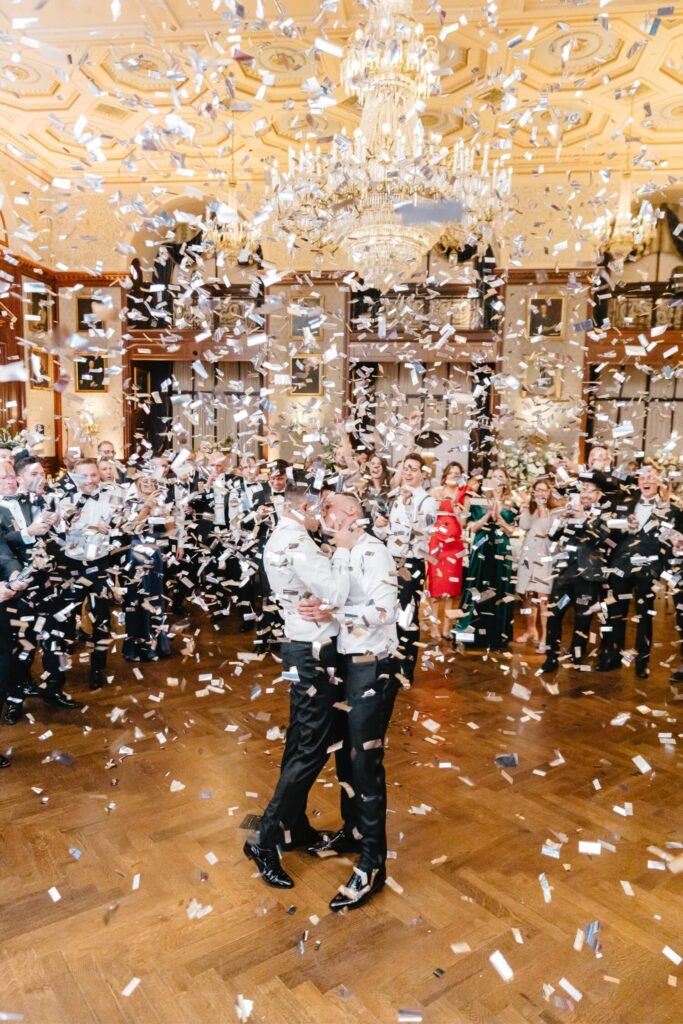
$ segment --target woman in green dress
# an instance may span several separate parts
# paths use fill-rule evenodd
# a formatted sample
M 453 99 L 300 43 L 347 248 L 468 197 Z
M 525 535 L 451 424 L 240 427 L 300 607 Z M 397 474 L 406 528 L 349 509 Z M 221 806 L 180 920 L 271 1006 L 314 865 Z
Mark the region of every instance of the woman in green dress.
M 456 627 L 456 639 L 465 641 L 468 646 L 492 650 L 505 648 L 512 638 L 514 602 L 512 598 L 514 593 L 510 538 L 513 534 L 517 513 L 511 501 L 509 483 L 506 473 L 502 468 L 493 468 L 484 481 L 481 498 L 475 497 L 470 501 L 467 518 L 467 529 L 471 539 L 468 568 L 465 576 L 460 615 Z

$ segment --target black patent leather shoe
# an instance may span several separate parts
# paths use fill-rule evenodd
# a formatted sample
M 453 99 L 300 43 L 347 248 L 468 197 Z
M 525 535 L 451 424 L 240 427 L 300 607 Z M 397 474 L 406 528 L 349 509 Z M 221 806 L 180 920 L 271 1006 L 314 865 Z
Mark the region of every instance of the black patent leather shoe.
M 346 909 L 351 910 L 359 908 L 366 903 L 378 892 L 384 887 L 386 880 L 386 870 L 384 866 L 367 872 L 355 867 L 354 872 L 346 886 L 342 886 L 330 902 L 330 908 L 334 913 Z
M 683 667 L 680 667 L 673 672 L 670 678 L 671 683 L 683 683 Z
M 289 889 L 295 887 L 292 879 L 282 868 L 277 850 L 272 848 L 261 847 L 248 841 L 244 843 L 243 853 L 256 864 L 260 875 L 266 883 L 272 887 L 283 889 Z
M 71 710 L 77 710 L 83 707 L 82 703 L 71 698 L 63 692 L 59 691 L 55 692 L 45 692 L 42 696 L 45 703 L 52 706 L 62 709 Z
M 15 725 L 23 718 L 23 705 L 21 700 L 8 700 L 0 716 L 1 723 L 8 725 Z
M 559 660 L 553 657 L 547 656 L 541 668 L 542 673 L 548 674 L 556 672 L 559 668 Z
M 649 665 L 647 661 L 642 661 L 636 660 L 635 670 L 635 674 L 637 678 L 642 679 L 648 679 L 650 676 L 650 672 Z
M 1 755 L 0 756 L 0 769 L 6 768 L 10 767 L 11 763 L 10 760 Z
M 348 835 L 346 831 L 342 828 L 332 833 L 321 835 L 319 841 L 307 847 L 307 851 L 310 855 L 322 857 L 336 855 L 351 853 L 358 853 L 361 849 L 361 842 Z
M 93 669 L 90 674 L 89 685 L 89 689 L 92 691 L 103 688 L 106 684 L 106 678 L 103 670 L 99 669 Z

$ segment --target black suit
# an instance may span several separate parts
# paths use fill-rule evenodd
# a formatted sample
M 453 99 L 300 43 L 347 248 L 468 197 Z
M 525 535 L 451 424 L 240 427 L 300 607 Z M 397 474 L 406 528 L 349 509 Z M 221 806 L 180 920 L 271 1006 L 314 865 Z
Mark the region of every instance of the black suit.
M 625 649 L 626 626 L 632 599 L 635 599 L 638 618 L 636 636 L 637 665 L 644 668 L 648 665 L 652 638 L 652 625 L 655 597 L 655 584 L 667 565 L 671 556 L 671 545 L 660 537 L 661 528 L 674 526 L 670 506 L 655 499 L 649 519 L 636 531 L 612 530 L 610 540 L 612 547 L 608 575 L 609 588 L 614 601 L 608 605 L 608 627 L 603 629 L 602 657 L 615 662 Z M 640 495 L 616 507 L 616 516 L 623 519 L 635 513 L 636 507 L 641 500 Z
M 2 602 L 0 606 L 0 712 L 8 696 L 14 696 L 16 686 L 11 669 L 12 635 L 10 620 L 15 612 L 8 608 L 8 603 Z M 21 564 L 16 558 L 3 537 L 0 534 L 0 580 L 7 581 L 13 573 L 21 570 Z M 10 601 L 10 605 L 14 605 L 14 601 Z
M 16 700 L 23 700 L 23 685 L 29 681 L 40 638 L 35 625 L 41 618 L 45 621 L 41 631 L 42 636 L 49 635 L 57 627 L 49 615 L 50 599 L 62 582 L 60 574 L 44 567 L 34 570 L 29 588 L 18 593 L 8 606 L 9 621 L 12 637 L 12 677 L 9 696 Z M 21 524 L 14 519 L 7 504 L 0 502 L 0 536 L 20 569 L 31 564 L 33 554 L 39 542 L 28 543 L 22 535 Z M 26 526 L 30 526 L 46 507 L 44 497 L 18 493 L 13 500 L 19 503 Z M 50 650 L 50 645 L 46 643 L 43 647 L 43 669 L 52 678 L 59 673 L 59 657 Z M 50 533 L 44 537 L 45 555 L 50 552 L 51 542 Z
M 571 651 L 573 659 L 577 662 L 583 660 L 587 647 L 593 607 L 599 599 L 604 586 L 607 551 L 606 542 L 608 532 L 604 520 L 605 507 L 599 507 L 589 511 L 584 520 L 570 518 L 563 520 L 559 529 L 553 534 L 552 541 L 558 543 L 560 550 L 554 565 L 555 574 L 549 604 L 549 612 L 547 632 L 547 644 L 550 658 L 555 662 L 559 654 L 563 618 L 570 605 L 574 605 L 574 627 Z
M 268 593 L 268 587 L 263 568 L 263 549 L 274 524 L 274 513 L 262 520 L 257 514 L 259 509 L 272 504 L 272 495 L 269 483 L 261 480 L 249 482 L 242 476 L 236 476 L 232 483 L 232 495 L 230 519 L 230 526 L 240 528 L 240 558 L 237 562 L 239 587 L 238 588 L 238 606 L 245 621 L 254 621 L 259 597 Z

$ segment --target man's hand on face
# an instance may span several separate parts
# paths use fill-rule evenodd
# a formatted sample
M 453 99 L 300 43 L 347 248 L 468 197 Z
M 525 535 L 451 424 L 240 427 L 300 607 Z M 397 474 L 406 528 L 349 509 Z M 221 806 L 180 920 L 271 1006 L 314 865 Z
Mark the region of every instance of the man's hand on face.
M 299 603 L 297 609 L 300 616 L 306 621 L 320 623 L 332 621 L 333 617 L 332 610 L 323 606 L 322 600 L 314 597 L 302 599 Z
M 337 548 L 351 550 L 357 542 L 360 537 L 363 529 L 354 523 L 335 531 L 330 537 L 330 543 Z

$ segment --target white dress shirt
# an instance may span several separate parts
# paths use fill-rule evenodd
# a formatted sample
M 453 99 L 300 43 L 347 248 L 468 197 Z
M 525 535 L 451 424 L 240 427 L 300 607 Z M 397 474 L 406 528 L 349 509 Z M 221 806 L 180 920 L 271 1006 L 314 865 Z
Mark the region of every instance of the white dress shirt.
M 437 502 L 423 487 L 413 489 L 410 504 L 406 504 L 401 493 L 395 500 L 390 511 L 388 528 L 375 528 L 375 535 L 386 542 L 389 552 L 395 558 L 412 558 L 425 561 L 428 553 L 429 538 L 437 517 Z
M 340 625 L 334 620 L 327 623 L 308 622 L 300 616 L 297 609 L 299 601 L 306 596 L 313 595 L 333 608 L 342 607 L 346 602 L 349 591 L 349 551 L 337 548 L 331 559 L 327 558 L 308 534 L 303 524 L 285 515 L 278 523 L 264 547 L 264 566 L 273 595 L 282 611 L 285 637 L 289 640 L 311 643 L 321 643 L 338 635 Z
M 214 509 L 214 526 L 223 527 L 227 526 L 225 511 L 225 499 L 227 491 L 225 476 L 226 475 L 222 474 L 215 479 L 212 486 Z
M 340 623 L 338 650 L 344 654 L 386 656 L 395 651 L 397 644 L 396 618 L 398 607 L 398 595 L 396 565 L 386 546 L 376 537 L 365 532 L 350 551 L 350 587 L 346 603 L 336 616 Z
M 649 500 L 640 499 L 635 506 L 634 511 L 638 524 L 638 528 L 642 530 L 650 518 L 656 505 L 655 499 Z
M 65 536 L 64 554 L 71 560 L 82 562 L 91 562 L 99 560 L 107 556 L 111 545 L 110 533 L 102 534 L 94 528 L 99 522 L 110 524 L 115 512 L 115 505 L 112 501 L 112 494 L 103 488 L 93 495 L 85 495 L 78 492 L 69 495 L 61 500 L 58 507 L 62 520 L 57 529 Z M 71 510 L 77 505 L 81 505 L 73 516 Z

